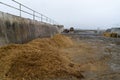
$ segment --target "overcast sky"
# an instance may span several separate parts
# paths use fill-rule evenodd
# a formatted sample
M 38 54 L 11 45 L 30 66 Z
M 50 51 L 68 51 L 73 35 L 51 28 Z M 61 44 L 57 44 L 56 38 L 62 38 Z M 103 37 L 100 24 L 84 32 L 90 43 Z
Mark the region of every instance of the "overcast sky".
M 81 29 L 97 29 L 99 27 L 100 29 L 104 29 L 107 28 L 120 26 L 120 0 L 16 0 L 32 8 L 37 11 L 42 13 L 51 18 L 52 18 L 61 24 L 63 24 L 65 27 L 70 28 L 68 27 L 73 27 Z M 10 1 L 12 0 L 0 0 L 2 2 L 8 3 L 14 5 L 14 6 L 18 6 L 19 5 L 15 5 Z M 8 12 L 8 9 L 3 6 L 4 7 L 0 7 L 0 10 L 3 11 L 7 10 Z M 9 11 L 18 14 L 13 10 Z M 1 4 L 0 6 L 2 6 Z

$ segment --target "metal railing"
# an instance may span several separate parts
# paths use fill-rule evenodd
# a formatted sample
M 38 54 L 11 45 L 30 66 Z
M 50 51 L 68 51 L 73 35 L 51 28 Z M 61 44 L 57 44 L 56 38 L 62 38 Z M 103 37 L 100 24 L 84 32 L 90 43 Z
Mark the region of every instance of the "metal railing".
M 50 18 L 32 9 L 22 4 L 21 3 L 14 0 L 11 0 L 20 6 L 19 7 L 19 8 L 13 6 L 2 2 L 0 2 L 0 4 L 2 4 L 6 6 L 10 7 L 19 11 L 19 16 L 22 17 L 21 14 L 22 16 L 22 12 L 30 15 L 33 16 L 33 20 L 36 20 L 36 18 L 39 18 L 39 21 L 48 23 L 53 24 L 59 24 L 57 22 Z M 33 12 L 34 13 L 27 12 L 29 11 L 22 10 L 22 6 L 23 7 Z M 39 15 L 39 16 L 38 17 L 38 15 Z

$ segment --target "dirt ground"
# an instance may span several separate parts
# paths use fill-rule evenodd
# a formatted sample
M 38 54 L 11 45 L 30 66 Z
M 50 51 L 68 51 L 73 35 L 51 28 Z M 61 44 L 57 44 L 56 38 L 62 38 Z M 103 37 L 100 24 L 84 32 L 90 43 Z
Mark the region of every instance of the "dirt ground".
M 78 63 L 82 66 L 80 68 L 84 77 L 85 78 L 81 80 L 120 80 L 120 39 L 110 38 L 101 37 L 95 36 L 91 36 L 87 37 L 89 36 L 72 35 L 67 35 L 73 38 L 71 39 L 74 39 L 75 45 L 76 46 L 66 49 L 63 50 L 66 51 L 72 62 L 73 61 L 74 63 Z
M 66 35 L 68 36 L 74 41 L 72 42 L 67 38 L 63 36 L 59 36 L 52 39 L 38 39 L 23 45 L 14 45 L 1 48 L 0 51 L 3 55 L 0 55 L 0 74 L 0 80 L 4 79 L 3 78 L 1 78 L 4 72 L 6 77 L 13 78 L 11 79 L 5 79 L 6 80 L 119 80 L 120 78 L 120 39 L 107 38 L 103 37 L 94 36 L 90 36 L 70 35 Z M 32 78 L 28 79 L 28 77 Z M 8 74 L 5 73 L 7 72 Z M 34 78 L 37 77 L 36 79 Z

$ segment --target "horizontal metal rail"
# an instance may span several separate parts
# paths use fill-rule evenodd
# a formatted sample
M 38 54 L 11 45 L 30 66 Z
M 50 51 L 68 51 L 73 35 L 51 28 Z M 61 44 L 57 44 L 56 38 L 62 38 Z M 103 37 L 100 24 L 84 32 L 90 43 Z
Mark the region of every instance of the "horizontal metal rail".
M 14 2 L 18 4 L 19 6 L 19 8 L 17 8 L 15 7 L 2 2 L 0 2 L 0 4 L 2 4 L 9 7 L 20 11 L 20 15 L 19 15 L 21 18 L 21 12 L 24 12 L 25 13 L 33 16 L 33 20 L 36 20 L 36 18 L 39 18 L 41 22 L 46 22 L 52 24 L 59 24 L 57 22 L 50 18 L 32 9 L 14 0 L 11 0 Z M 33 13 L 28 12 L 24 10 L 22 10 L 22 6 L 23 7 L 33 12 Z M 37 15 L 36 16 L 36 14 L 37 14 Z M 38 15 L 39 15 L 39 16 L 38 17 Z

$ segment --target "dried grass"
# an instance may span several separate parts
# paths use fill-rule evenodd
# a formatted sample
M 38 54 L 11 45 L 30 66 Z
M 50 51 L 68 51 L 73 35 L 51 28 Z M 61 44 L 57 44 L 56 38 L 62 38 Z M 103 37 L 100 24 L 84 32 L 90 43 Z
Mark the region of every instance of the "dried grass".
M 34 40 L 26 44 L 21 45 L 17 44 L 8 45 L 8 46 L 0 48 L 0 79 L 11 80 L 45 80 L 49 78 L 56 78 L 60 77 L 73 76 L 79 78 L 83 78 L 83 77 L 80 72 L 79 67 L 79 65 L 75 64 L 73 64 L 65 55 L 61 55 L 66 53 L 60 51 L 60 47 L 61 48 L 69 47 L 73 45 L 72 40 L 65 36 L 61 35 L 56 35 L 52 38 L 50 38 L 38 39 Z

